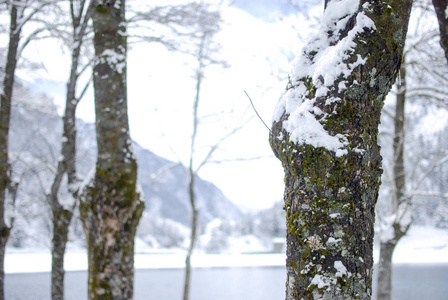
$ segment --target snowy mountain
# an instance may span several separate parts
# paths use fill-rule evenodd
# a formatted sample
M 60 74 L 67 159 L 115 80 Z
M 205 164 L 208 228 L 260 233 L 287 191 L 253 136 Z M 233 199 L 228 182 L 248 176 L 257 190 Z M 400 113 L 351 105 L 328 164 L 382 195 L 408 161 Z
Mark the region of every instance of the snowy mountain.
M 139 173 L 138 178 L 145 195 L 146 209 L 163 217 L 174 220 L 183 224 L 189 226 L 191 211 L 188 195 L 187 183 L 188 177 L 187 169 L 182 164 L 173 162 L 160 157 L 150 151 L 135 144 L 135 150 L 139 167 Z M 212 183 L 199 178 L 196 180 L 196 192 L 201 221 L 208 222 L 216 218 L 228 218 L 233 219 L 241 215 L 241 211 Z
M 53 178 L 53 173 L 60 151 L 60 141 L 62 129 L 62 120 L 55 112 L 47 110 L 41 111 L 20 102 L 13 107 L 11 122 L 11 134 L 10 141 L 11 161 L 14 179 L 20 182 L 18 197 L 14 208 L 8 207 L 9 215 L 15 217 L 14 229 L 11 238 L 18 246 L 22 239 L 32 237 L 49 241 L 50 223 L 49 209 L 46 203 L 46 195 L 51 185 Z M 191 211 L 189 203 L 187 186 L 188 174 L 186 169 L 183 165 L 162 158 L 135 143 L 134 147 L 138 163 L 138 178 L 144 194 L 146 205 L 146 211 L 145 215 L 167 220 L 189 227 Z M 234 204 L 213 184 L 198 177 L 196 183 L 197 201 L 200 212 L 200 224 L 204 225 L 212 220 L 221 218 L 234 219 L 243 215 L 238 207 Z M 85 178 L 93 168 L 96 160 L 96 142 L 94 125 L 79 120 L 77 124 L 78 128 L 77 162 L 79 175 Z M 61 199 L 64 198 L 64 188 L 62 188 Z M 26 94 L 27 97 L 37 97 L 33 94 Z M 73 222 L 79 223 L 78 219 Z

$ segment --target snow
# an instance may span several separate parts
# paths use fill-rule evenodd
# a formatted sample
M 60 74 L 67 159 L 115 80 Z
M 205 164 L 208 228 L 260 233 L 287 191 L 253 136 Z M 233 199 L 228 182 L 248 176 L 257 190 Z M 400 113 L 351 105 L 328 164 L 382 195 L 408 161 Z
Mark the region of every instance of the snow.
M 378 233 L 377 232 L 376 237 L 381 239 L 381 241 L 385 242 L 393 239 L 394 237 L 394 230 L 393 225 L 397 218 L 397 214 L 390 214 L 392 215 L 385 216 L 381 216 L 381 223 L 380 221 L 377 225 L 376 224 Z
M 407 236 L 403 237 L 397 246 L 393 258 L 393 263 L 448 263 L 448 230 L 421 226 L 412 226 Z M 262 266 L 281 267 L 285 266 L 286 253 L 254 253 L 248 254 L 235 252 L 222 254 L 207 254 L 196 250 L 192 258 L 192 266 L 196 268 L 235 267 L 258 267 Z M 48 249 L 21 249 L 7 248 L 5 259 L 5 272 L 9 274 L 14 273 L 41 272 L 51 272 L 51 256 Z M 135 268 L 141 269 L 183 268 L 185 263 L 185 251 L 181 249 L 150 249 L 142 240 L 136 239 Z M 66 252 L 65 265 L 65 271 L 78 271 L 87 270 L 87 258 L 85 249 L 71 245 Z M 347 270 L 341 261 L 335 261 L 334 266 L 337 275 L 348 275 Z M 315 285 L 324 284 L 322 278 L 317 276 L 313 280 Z M 378 261 L 378 249 L 375 247 L 374 254 L 375 261 Z
M 359 55 L 354 63 L 347 64 L 346 60 L 354 50 L 356 46 L 355 39 L 357 35 L 365 30 L 371 30 L 375 28 L 373 21 L 362 12 L 357 13 L 360 0 L 341 0 L 330 2 L 321 20 L 321 27 L 318 33 L 304 49 L 303 53 L 294 60 L 290 76 L 292 85 L 282 96 L 274 112 L 273 120 L 278 122 L 284 114 L 289 114 L 289 119 L 283 122 L 283 127 L 290 135 L 290 140 L 300 145 L 307 144 L 317 147 L 322 147 L 335 152 L 337 157 L 347 154 L 346 147 L 348 143 L 345 137 L 339 134 L 332 136 L 325 130 L 322 123 L 325 119 L 325 114 L 314 106 L 317 97 L 327 97 L 335 82 L 340 76 L 344 79 L 348 77 L 356 67 L 365 63 L 367 59 Z M 339 40 L 339 31 L 345 27 L 348 21 L 356 14 L 356 25 L 348 32 L 347 36 Z M 347 83 L 343 81 L 338 84 L 339 93 L 347 88 Z M 315 89 L 315 94 L 311 99 L 308 84 L 312 84 Z M 327 104 L 341 99 L 329 97 Z M 329 31 L 333 32 L 332 36 L 327 35 Z M 318 115 L 320 120 L 315 119 Z
M 448 229 L 440 229 L 423 226 L 411 226 L 407 235 L 400 240 L 394 252 L 393 259 L 393 263 L 448 263 Z M 374 249 L 374 260 L 378 261 L 379 257 L 379 253 L 378 249 Z
M 114 69 L 119 73 L 121 74 L 126 66 L 126 58 L 125 51 L 123 47 L 121 47 L 121 53 L 119 53 L 112 49 L 107 49 L 102 52 L 101 56 L 97 57 L 97 62 L 96 60 L 95 65 L 106 63 L 113 69 Z
M 337 271 L 335 275 L 337 276 L 335 277 L 341 277 L 348 274 L 346 268 L 341 261 L 335 261 L 334 263 L 334 267 Z
M 335 244 L 342 241 L 341 239 L 336 239 L 332 237 L 331 237 L 329 238 L 328 239 L 326 244 L 328 245 L 333 244 Z
M 284 266 L 286 257 L 285 254 L 272 253 L 248 254 L 208 254 L 198 253 L 193 255 L 191 265 L 196 268 L 235 267 L 279 266 Z M 18 273 L 51 272 L 51 255 L 47 252 L 38 253 L 20 252 L 8 253 L 6 254 L 5 267 L 5 273 L 9 274 Z M 137 253 L 134 259 L 135 269 L 164 269 L 183 268 L 185 265 L 185 252 L 176 252 Z M 66 271 L 82 271 L 87 270 L 88 265 L 86 252 L 69 252 L 65 256 L 64 267 Z
M 326 281 L 327 278 L 321 275 L 317 274 L 316 274 L 312 280 L 310 284 L 310 286 L 313 285 L 315 285 L 320 289 L 326 286 L 330 286 L 330 284 L 327 279 Z
M 441 109 L 430 107 L 428 107 L 428 111 L 426 115 L 419 121 L 419 126 L 417 126 L 417 132 L 416 134 L 427 137 L 431 137 L 431 133 L 436 133 L 442 131 L 447 126 L 448 122 L 448 111 L 445 109 Z

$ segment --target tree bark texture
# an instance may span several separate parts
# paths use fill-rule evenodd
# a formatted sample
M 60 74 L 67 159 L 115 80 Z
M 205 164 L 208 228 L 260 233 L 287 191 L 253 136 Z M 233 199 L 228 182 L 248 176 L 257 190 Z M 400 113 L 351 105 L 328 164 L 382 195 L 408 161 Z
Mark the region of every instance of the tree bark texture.
M 446 0 L 432 0 L 433 5 L 437 16 L 439 26 L 440 36 L 440 44 L 444 51 L 445 52 L 445 56 L 448 63 L 448 15 L 447 11 L 448 5 L 448 1 Z
M 11 228 L 6 224 L 5 215 L 5 205 L 8 189 L 11 184 L 9 157 L 9 149 L 8 145 L 11 110 L 11 105 L 17 59 L 18 49 L 20 39 L 21 29 L 17 24 L 18 16 L 17 6 L 13 3 L 10 10 L 10 18 L 9 41 L 7 57 L 3 82 L 3 90 L 1 94 L 0 115 L 0 300 L 4 299 L 4 256 L 6 244 L 10 233 Z
M 137 163 L 131 148 L 127 111 L 126 70 L 126 44 L 125 1 L 98 1 L 93 1 L 92 16 L 94 31 L 95 60 L 93 73 L 95 96 L 96 129 L 98 152 L 95 174 L 82 193 L 80 204 L 80 210 L 88 248 L 89 272 L 88 299 L 133 299 L 134 253 L 134 239 L 138 223 L 144 209 L 144 204 L 136 190 L 137 178 Z
M 52 255 L 52 279 L 51 284 L 52 300 L 57 300 L 64 299 L 64 258 L 66 245 L 68 237 L 68 230 L 76 205 L 79 192 L 78 187 L 79 180 L 77 176 L 76 165 L 76 108 L 80 100 L 76 96 L 76 89 L 79 75 L 78 71 L 81 49 L 83 40 L 90 17 L 90 4 L 84 12 L 84 8 L 87 0 L 81 0 L 79 11 L 75 11 L 75 7 L 73 1 L 70 2 L 72 20 L 73 40 L 71 67 L 69 78 L 67 82 L 65 112 L 63 118 L 63 130 L 61 152 L 61 159 L 58 163 L 50 193 L 48 196 L 52 212 L 53 224 Z M 67 177 L 68 188 L 72 198 L 72 202 L 65 208 L 60 202 L 58 196 L 62 180 L 65 174 Z
M 378 126 L 384 99 L 394 82 L 400 68 L 412 1 L 369 1 L 361 0 L 357 11 L 338 32 L 329 29 L 324 31 L 332 39 L 337 36 L 334 46 L 349 36 L 350 31 L 357 25 L 357 16 L 362 13 L 374 22 L 372 28 L 364 28 L 354 36 L 352 50 L 345 53 L 344 63 L 348 65 L 361 57 L 365 59 L 364 63 L 353 68 L 349 74 L 337 77 L 324 96 L 315 96 L 315 83 L 311 74 L 302 78 L 291 78 L 286 91 L 305 86 L 307 91 L 304 100 L 313 99 L 313 109 L 325 113 L 325 118 L 314 115 L 330 136 L 343 136 L 346 140 L 343 155 L 337 155 L 336 151 L 306 143 L 292 142 L 290 133 L 284 127 L 290 116 L 285 110 L 279 120 L 274 121 L 270 136 L 271 147 L 282 163 L 285 174 L 285 190 L 284 195 L 287 229 L 287 266 L 286 299 L 370 299 L 372 292 L 372 273 L 373 257 L 374 213 L 382 172 L 380 150 L 377 142 Z M 308 47 L 303 54 L 312 64 L 317 51 Z M 316 78 L 322 82 L 324 78 Z M 344 80 L 344 88 L 340 87 Z

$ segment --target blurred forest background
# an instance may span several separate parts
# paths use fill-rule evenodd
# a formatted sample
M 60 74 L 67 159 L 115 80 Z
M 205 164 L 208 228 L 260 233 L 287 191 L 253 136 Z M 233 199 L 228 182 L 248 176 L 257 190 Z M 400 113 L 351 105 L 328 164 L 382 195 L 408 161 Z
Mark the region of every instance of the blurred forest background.
M 148 4 L 137 1 L 128 1 L 129 34 L 128 71 L 131 134 L 138 163 L 138 179 L 145 196 L 146 209 L 140 222 L 137 234 L 139 249 L 187 249 L 190 236 L 191 212 L 188 193 L 189 167 L 199 171 L 195 187 L 199 215 L 197 249 L 208 253 L 272 251 L 274 239 L 285 237 L 285 218 L 282 197 L 281 166 L 271 154 L 268 143 L 268 131 L 256 116 L 244 91 L 248 92 L 262 118 L 269 125 L 273 108 L 287 80 L 288 66 L 317 22 L 322 10 L 320 1 L 280 1 L 249 1 L 211 2 L 204 6 L 206 14 L 213 13 L 217 18 L 202 26 L 191 2 L 179 1 L 152 1 Z M 448 66 L 439 42 L 438 23 L 430 1 L 416 1 L 408 37 L 406 57 L 397 86 L 391 93 L 384 108 L 380 137 L 384 169 L 381 192 L 377 207 L 377 242 L 390 239 L 395 224 L 400 224 L 403 235 L 413 224 L 448 229 L 448 142 L 446 138 L 448 134 Z M 13 97 L 9 145 L 12 180 L 18 184 L 16 193 L 6 201 L 6 221 L 13 226 L 7 247 L 11 249 L 48 249 L 51 243 L 52 215 L 48 197 L 61 153 L 62 113 L 64 108 L 65 84 L 69 78 L 70 54 L 75 42 L 67 31 L 70 15 L 66 5 L 57 4 L 33 15 L 23 29 Z M 76 92 L 80 104 L 77 113 L 77 170 L 81 178 L 87 178 L 96 160 L 96 150 L 91 72 L 92 55 L 91 32 L 87 29 L 81 50 L 79 82 Z M 405 120 L 400 138 L 403 143 L 403 175 L 405 179 L 401 198 L 396 198 L 397 186 L 392 172 L 397 163 L 396 119 Z M 0 75 L 4 78 L 9 24 L 8 12 L 3 4 L 0 19 Z M 69 248 L 85 248 L 82 227 L 76 210 L 69 229 Z M 197 51 L 200 39 L 212 27 L 213 33 L 206 42 L 206 54 Z M 397 117 L 397 98 L 404 90 L 406 99 L 402 116 Z M 62 205 L 70 192 L 65 181 L 59 193 Z M 198 120 L 196 144 L 192 150 L 193 118 Z M 195 95 L 201 99 L 198 111 L 194 112 Z M 191 156 L 195 157 L 195 165 L 190 165 Z

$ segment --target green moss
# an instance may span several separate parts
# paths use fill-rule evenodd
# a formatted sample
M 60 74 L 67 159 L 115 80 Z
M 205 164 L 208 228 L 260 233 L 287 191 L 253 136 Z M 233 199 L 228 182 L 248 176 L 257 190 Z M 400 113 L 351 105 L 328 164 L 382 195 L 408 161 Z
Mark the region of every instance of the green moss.
M 308 92 L 310 93 L 311 97 L 315 98 L 316 88 L 311 77 L 307 77 L 302 79 L 305 84 L 306 87 Z
M 105 14 L 109 13 L 111 8 L 109 7 L 111 6 L 100 4 L 98 4 L 95 9 L 96 11 L 96 12 L 100 13 Z

